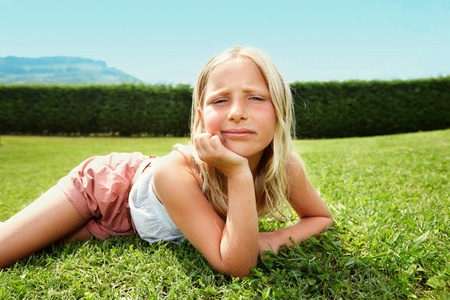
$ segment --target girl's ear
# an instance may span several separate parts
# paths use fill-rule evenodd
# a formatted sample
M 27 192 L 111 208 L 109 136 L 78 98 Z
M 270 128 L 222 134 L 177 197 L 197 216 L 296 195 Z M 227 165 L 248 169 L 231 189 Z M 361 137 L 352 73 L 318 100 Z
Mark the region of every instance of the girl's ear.
M 203 133 L 205 126 L 203 118 L 202 111 L 199 105 L 196 110 L 197 116 L 198 119 L 200 123 L 202 128 L 203 128 L 202 131 Z

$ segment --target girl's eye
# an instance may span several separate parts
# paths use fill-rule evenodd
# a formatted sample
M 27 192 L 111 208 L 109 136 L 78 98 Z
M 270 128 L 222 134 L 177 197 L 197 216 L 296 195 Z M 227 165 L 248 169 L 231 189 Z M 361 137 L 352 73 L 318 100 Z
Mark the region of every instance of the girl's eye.
M 260 97 L 255 96 L 250 98 L 252 100 L 258 101 L 262 101 L 265 99 Z
M 226 99 L 219 99 L 212 101 L 212 104 L 218 104 L 226 102 Z

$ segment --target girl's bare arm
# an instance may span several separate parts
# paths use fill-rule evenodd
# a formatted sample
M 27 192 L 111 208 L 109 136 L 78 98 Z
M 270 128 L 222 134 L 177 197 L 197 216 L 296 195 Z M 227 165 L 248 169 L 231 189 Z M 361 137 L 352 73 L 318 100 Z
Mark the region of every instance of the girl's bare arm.
M 228 178 L 228 212 L 225 223 L 213 209 L 208 201 L 201 191 L 201 187 L 193 174 L 190 160 L 175 152 L 164 158 L 155 170 L 154 177 L 155 192 L 163 203 L 174 222 L 186 237 L 205 257 L 214 268 L 223 274 L 244 277 L 250 274 L 252 266 L 256 266 L 259 250 L 259 235 L 255 196 L 252 175 L 245 159 L 240 161 L 236 158 L 234 166 L 226 170 Z M 200 157 L 207 160 L 211 149 L 206 149 L 204 153 L 199 153 Z M 224 155 L 220 152 L 214 151 L 215 155 Z M 233 164 L 229 160 L 228 167 Z
M 300 218 L 298 222 L 292 226 L 288 227 L 272 232 L 264 233 L 260 233 L 260 239 L 259 246 L 261 251 L 272 249 L 277 253 L 280 246 L 285 245 L 292 246 L 290 239 L 291 238 L 297 243 L 323 231 L 327 227 L 332 226 L 333 222 L 332 216 L 326 205 L 310 182 L 306 174 L 302 165 L 296 156 L 292 154 L 289 159 L 288 172 L 290 187 L 290 196 L 289 201 L 295 211 Z

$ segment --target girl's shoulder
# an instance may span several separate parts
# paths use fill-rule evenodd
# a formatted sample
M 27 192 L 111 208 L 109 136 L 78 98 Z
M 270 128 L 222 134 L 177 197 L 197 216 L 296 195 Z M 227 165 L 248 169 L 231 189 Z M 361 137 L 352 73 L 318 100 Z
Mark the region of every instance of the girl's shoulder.
M 291 152 L 288 157 L 287 162 L 287 169 L 288 173 L 293 173 L 291 172 L 298 173 L 304 173 L 305 170 L 303 169 L 305 168 L 304 163 L 300 156 L 294 152 Z
M 159 158 L 154 171 L 154 180 L 155 184 L 160 183 L 165 186 L 174 184 L 190 184 L 195 183 L 199 185 L 200 190 L 202 186 L 200 178 L 199 171 L 195 162 L 195 151 L 192 146 L 175 145 L 172 152 Z
M 169 169 L 174 168 L 186 168 L 184 167 L 190 168 L 195 167 L 196 163 L 195 162 L 195 158 L 196 156 L 195 151 L 192 146 L 185 146 L 180 144 L 176 144 L 171 152 L 165 155 L 160 157 L 158 164 L 159 168 L 163 167 L 164 169 L 169 168 Z
M 286 171 L 287 172 L 288 184 L 291 192 L 290 193 L 292 197 L 293 191 L 299 188 L 303 188 L 309 185 L 309 180 L 306 171 L 305 166 L 303 161 L 299 155 L 293 152 L 289 156 L 287 160 Z

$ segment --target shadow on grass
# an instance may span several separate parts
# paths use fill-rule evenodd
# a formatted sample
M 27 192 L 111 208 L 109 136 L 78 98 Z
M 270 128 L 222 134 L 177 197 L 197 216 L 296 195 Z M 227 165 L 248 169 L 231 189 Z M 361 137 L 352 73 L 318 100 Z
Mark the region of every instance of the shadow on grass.
M 64 289 L 81 290 L 75 295 L 98 289 L 97 294 L 102 295 L 102 289 L 96 285 L 92 278 L 100 282 L 110 282 L 110 286 L 124 285 L 136 292 L 152 286 L 152 291 L 144 291 L 150 295 L 194 295 L 205 298 L 223 297 L 234 294 L 265 299 L 295 298 L 364 298 L 379 299 L 404 298 L 413 293 L 408 289 L 409 283 L 399 281 L 394 274 L 399 271 L 371 260 L 364 259 L 348 251 L 338 229 L 332 227 L 323 233 L 300 243 L 289 249 L 282 249 L 278 256 L 270 251 L 265 252 L 266 257 L 262 258 L 249 277 L 242 279 L 230 278 L 216 272 L 205 259 L 190 243 L 174 244 L 162 242 L 155 244 L 149 244 L 136 236 L 121 238 L 113 238 L 103 241 L 92 239 L 87 242 L 53 246 L 18 262 L 11 268 L 11 277 L 15 271 L 18 278 L 23 277 L 26 272 L 35 276 L 60 278 Z M 29 286 L 37 285 L 30 281 Z

